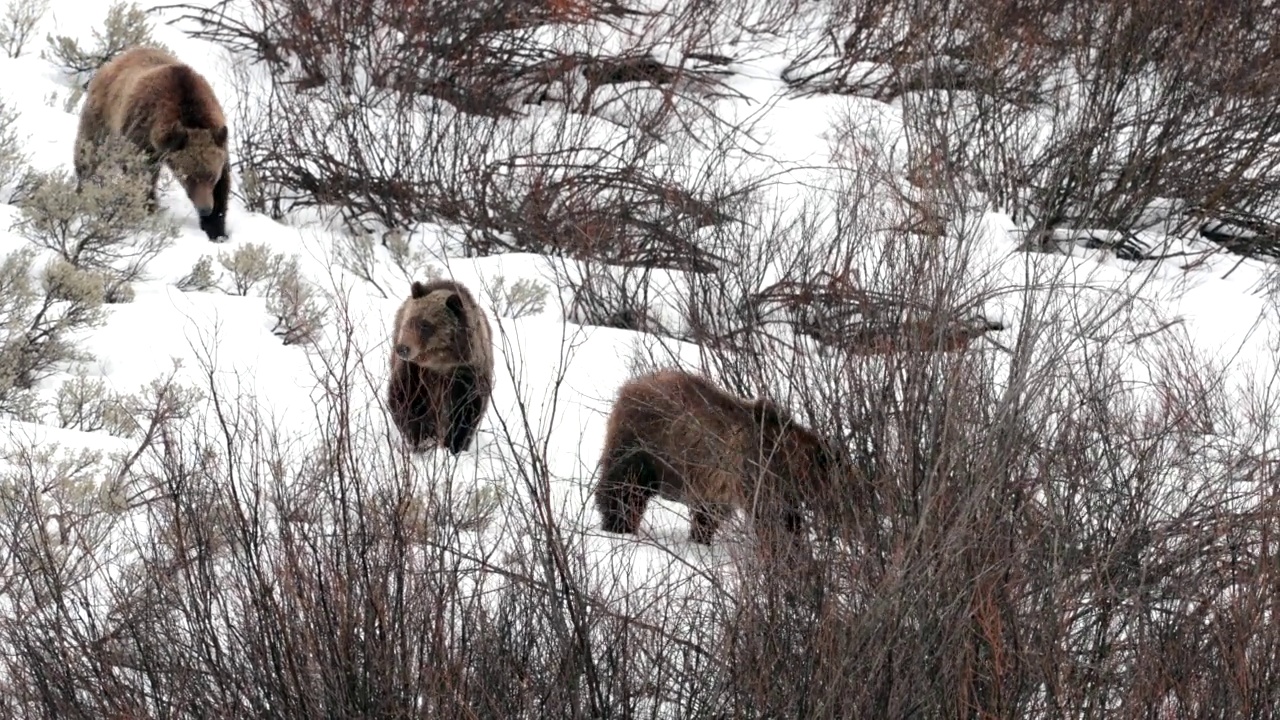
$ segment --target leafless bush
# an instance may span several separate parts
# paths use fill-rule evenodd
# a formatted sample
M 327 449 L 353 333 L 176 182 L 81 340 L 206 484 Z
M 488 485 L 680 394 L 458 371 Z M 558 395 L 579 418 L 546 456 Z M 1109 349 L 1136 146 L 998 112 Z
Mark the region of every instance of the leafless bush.
M 165 49 L 151 37 L 151 27 L 145 11 L 132 2 L 114 2 L 108 9 L 102 30 L 93 29 L 94 47 L 86 50 L 75 37 L 63 36 L 47 36 L 47 55 L 56 62 L 72 81 L 72 87 L 81 90 L 86 89 L 94 72 L 124 50 L 139 45 Z
M 104 291 L 101 276 L 78 269 L 61 260 L 54 260 L 37 273 L 34 268 L 35 253 L 28 250 L 20 250 L 5 257 L 0 265 L 0 346 L 0 409 L 14 413 L 20 393 L 51 374 L 64 363 L 87 359 L 74 338 L 77 333 L 100 322 Z
M 228 389 L 220 367 L 204 366 L 211 413 L 185 419 L 157 412 L 133 436 L 141 448 L 109 489 L 110 508 L 128 510 L 117 572 L 95 574 L 83 546 L 105 543 L 104 517 L 84 503 L 57 510 L 71 524 L 68 539 L 55 541 L 35 490 L 76 472 L 25 459 L 9 486 L 25 490 L 0 513 L 0 554 L 22 570 L 0 581 L 1 707 L 12 716 L 1147 717 L 1264 715 L 1280 696 L 1270 537 L 1275 522 L 1275 396 L 1264 386 L 1233 387 L 1223 364 L 1191 352 L 1164 317 L 1147 317 L 1140 288 L 1081 289 L 1034 256 L 1011 278 L 984 264 L 971 181 L 947 164 L 949 117 L 910 118 L 907 160 L 847 127 L 834 134 L 837 178 L 778 200 L 779 186 L 732 185 L 711 171 L 673 196 L 716 198 L 717 222 L 679 230 L 680 244 L 644 243 L 664 205 L 624 218 L 625 232 L 591 213 L 627 206 L 613 188 L 657 188 L 651 177 L 628 172 L 634 154 L 598 173 L 595 150 L 505 176 L 488 156 L 481 174 L 452 143 L 494 129 L 473 118 L 449 115 L 442 161 L 406 152 L 405 174 L 370 173 L 373 183 L 355 188 L 366 213 L 387 221 L 386 251 L 406 259 L 398 229 L 424 217 L 423 199 L 402 196 L 386 177 L 416 186 L 413 163 L 440 170 L 442 215 L 470 222 L 475 244 L 539 250 L 576 231 L 568 253 L 590 277 L 616 282 L 583 286 L 602 298 L 622 287 L 614 308 L 586 305 L 598 320 L 637 299 L 638 311 L 675 317 L 666 332 L 699 344 L 669 344 L 660 360 L 696 363 L 742 396 L 772 395 L 839 446 L 843 469 L 809 504 L 823 511 L 811 528 L 811 544 L 784 562 L 750 553 L 751 543 L 722 546 L 711 564 L 662 538 L 599 545 L 562 502 L 565 487 L 588 483 L 592 458 L 561 456 L 566 416 L 560 395 L 577 338 L 565 338 L 538 366 L 560 363 L 531 383 L 506 319 L 494 318 L 514 408 L 493 411 L 474 458 L 408 458 L 390 425 L 377 422 L 382 375 L 365 367 L 357 319 L 340 303 L 313 354 L 315 414 L 282 427 L 254 398 Z M 334 52 L 297 61 L 318 94 L 359 87 L 363 65 L 347 61 L 379 46 L 329 43 Z M 970 337 L 962 323 L 999 300 L 1005 282 L 1019 286 L 1003 345 Z M 958 20 L 960 5 L 922 9 L 883 5 L 899 21 L 908 10 L 929 15 L 932 42 Z M 516 34 L 575 3 L 526 8 L 501 20 Z M 369 3 L 321 10 L 313 35 L 329 40 L 337 17 L 359 20 Z M 257 30 L 227 35 L 297 60 L 300 52 Z M 684 247 L 713 257 L 712 271 L 653 259 Z M 346 162 L 298 174 L 318 186 L 332 177 L 361 177 Z M 356 269 L 382 251 L 367 232 L 350 253 Z M 371 147 L 398 163 L 396 152 L 356 134 L 350 147 Z M 886 32 L 882 45 L 892 52 L 918 46 Z M 616 70 L 662 74 L 642 61 Z M 245 294 L 267 277 L 243 272 Z
M 214 257 L 205 254 L 193 265 L 191 271 L 178 280 L 176 284 L 179 289 L 185 292 L 201 292 L 210 290 L 217 287 L 217 280 L 214 275 L 212 262 Z
M 428 712 L 437 717 L 553 715 L 586 718 L 624 711 L 650 713 L 670 691 L 653 681 L 706 653 L 662 627 L 613 610 L 588 590 L 582 549 L 554 521 L 547 450 L 536 426 L 553 417 L 556 400 L 496 419 L 496 434 L 511 458 L 502 492 L 446 463 L 408 462 L 388 425 L 367 422 L 366 395 L 379 391 L 351 340 L 354 319 L 339 311 L 337 345 L 314 355 L 318 389 L 317 424 L 301 433 L 274 425 L 254 399 L 225 392 L 220 369 L 205 360 L 211 414 L 187 417 L 158 413 L 111 490 L 113 516 L 84 501 L 65 515 L 77 565 L 42 562 L 63 548 L 42 529 L 48 513 L 29 500 L 4 506 L 5 553 L 25 571 L 4 588 L 0 626 L 7 690 L 0 704 L 14 715 L 82 717 L 145 712 L 244 714 L 270 707 L 287 717 Z M 32 459 L 4 485 L 34 497 L 56 468 Z M 517 534 L 498 544 L 478 531 L 487 516 L 512 525 Z M 92 547 L 99 556 L 113 537 L 113 571 L 101 574 L 79 547 Z M 540 389 L 524 387 L 520 397 L 542 397 Z M 502 500 L 509 493 L 521 496 L 514 506 Z
M 1276 206 L 1274 137 L 1279 115 L 1265 99 L 1280 69 L 1272 37 L 1276 30 L 1274 15 L 1263 1 L 1203 12 L 1197 3 L 1137 7 L 1127 2 L 1067 3 L 1031 2 L 914 4 L 873 2 L 824 3 L 816 7 L 830 34 L 803 53 L 783 75 L 800 91 L 849 92 L 900 103 L 918 155 L 912 163 L 934 166 L 930 173 L 965 185 L 992 206 L 1015 214 L 1028 228 L 1028 249 L 1055 249 L 1062 243 L 1050 231 L 1067 227 L 1091 246 L 1112 248 L 1128 259 L 1159 257 L 1168 251 L 1140 233 L 1151 228 L 1182 234 L 1222 212 L 1268 219 Z M 1248 254 L 1271 248 L 1272 242 L 1248 242 L 1248 231 L 1231 234 L 1232 250 Z
M 1275 408 L 1240 417 L 1221 366 L 1194 355 L 1175 337 L 1137 354 L 1104 316 L 1078 335 L 1060 332 L 1057 314 L 1076 310 L 1050 294 L 1034 295 L 1015 352 L 889 353 L 868 358 L 828 347 L 756 340 L 770 355 L 716 348 L 718 371 L 782 399 L 847 448 L 848 478 L 817 501 L 838 509 L 826 531 L 814 534 L 809 554 L 780 564 L 742 552 L 727 569 L 698 566 L 678 547 L 644 559 L 666 566 L 650 586 L 632 576 L 626 555 L 590 549 L 557 497 L 566 462 L 551 452 L 573 340 L 567 339 L 547 382 L 529 382 L 518 353 L 503 353 L 515 408 L 489 415 L 490 435 L 471 460 L 408 459 L 392 428 L 365 411 L 382 388 L 353 339 L 359 320 L 335 305 L 336 340 L 312 354 L 318 391 L 314 426 L 280 427 L 251 396 L 230 394 L 216 365 L 204 367 L 211 413 L 147 424 L 133 439 L 152 438 L 107 495 L 129 520 L 117 546 L 124 571 L 90 581 L 86 557 L 64 565 L 36 560 L 65 557 L 30 500 L 6 506 L 3 551 L 24 569 L 3 591 L 22 616 L 0 613 L 0 642 L 9 688 L 0 703 L 14 716 L 99 717 L 117 712 L 251 714 L 268 707 L 285 717 L 430 711 L 434 717 L 515 716 L 871 717 L 973 713 L 1012 717 L 1080 716 L 1105 706 L 1109 716 L 1145 717 L 1152 712 L 1246 715 L 1275 696 L 1275 636 L 1267 615 L 1275 461 L 1267 454 Z M 957 283 L 919 268 L 965 268 L 954 247 L 925 264 L 898 234 L 858 250 L 864 277 L 879 249 L 878 290 L 922 292 Z M 101 541 L 106 516 L 75 505 L 68 538 Z M 485 489 L 484 460 L 496 449 L 502 490 Z M 1148 385 L 1132 386 L 1125 370 L 1135 358 L 1151 370 Z M 1246 692 L 1213 679 L 1239 675 L 1255 678 Z M 494 329 L 503 347 L 514 347 L 500 315 Z
M 581 263 L 565 263 L 559 267 L 557 278 L 561 286 L 569 288 L 571 294 L 565 305 L 564 315 L 567 321 L 579 324 L 633 330 L 667 336 L 672 335 L 677 331 L 669 327 L 673 319 L 663 314 L 661 286 L 654 279 L 662 271 L 641 267 L 621 267 Z
M 217 260 L 226 271 L 230 287 L 227 292 L 243 296 L 249 295 L 254 289 L 267 283 L 280 274 L 286 258 L 280 253 L 273 253 L 267 245 L 262 243 L 247 243 L 230 252 L 220 252 Z
M 496 315 L 516 319 L 540 314 L 545 310 L 549 288 L 543 283 L 527 278 L 520 278 L 509 284 L 504 276 L 495 276 L 486 288 L 493 301 Z
M 15 126 L 18 118 L 17 111 L 10 107 L 7 102 L 0 101 L 0 189 L 7 191 L 24 173 L 27 161 L 27 157 L 23 150 L 24 140 L 18 136 Z
M 9 58 L 17 58 L 22 54 L 36 27 L 43 18 L 48 9 L 48 0 L 10 0 L 6 6 L 3 16 L 0 16 L 0 48 Z
M 698 55 L 695 29 L 721 23 L 708 8 L 647 14 L 626 11 L 611 3 L 551 5 L 514 0 L 475 3 L 411 4 L 376 1 L 308 6 L 262 0 L 246 15 L 180 6 L 198 36 L 217 40 L 264 63 L 258 75 L 245 71 L 242 85 L 256 88 L 254 102 L 236 110 L 236 125 L 246 128 L 239 158 L 253 186 L 247 196 L 254 207 L 278 216 L 312 206 L 335 211 L 355 227 L 406 228 L 427 220 L 463 221 L 474 230 L 467 238 L 470 254 L 528 251 L 619 261 L 706 265 L 682 229 L 691 223 L 715 222 L 715 198 L 699 197 L 657 155 L 667 128 L 694 129 L 719 122 L 702 99 L 716 82 L 693 67 L 669 67 L 647 56 L 646 46 L 687 42 L 685 56 Z M 572 28 L 575 22 L 636 24 L 635 46 L 619 58 L 597 58 L 576 50 L 585 36 Z M 534 101 L 555 104 L 559 112 L 521 114 Z
M 857 347 L 856 325 L 828 326 L 820 342 L 805 341 L 805 323 L 766 312 L 757 325 L 743 324 L 741 342 L 707 344 L 696 361 L 739 394 L 780 397 L 847 450 L 845 480 L 813 501 L 829 515 L 815 530 L 811 556 L 781 564 L 753 561 L 739 566 L 740 583 L 718 608 L 724 664 L 716 680 L 723 707 L 764 717 L 1084 716 L 1103 706 L 1110 717 L 1248 712 L 1280 694 L 1270 672 L 1277 640 L 1264 613 L 1245 621 L 1241 604 L 1257 609 L 1261 591 L 1242 591 L 1272 574 L 1267 527 L 1276 520 L 1271 499 L 1273 420 L 1235 410 L 1243 397 L 1273 397 L 1258 387 L 1235 387 L 1225 366 L 1191 352 L 1189 339 L 1168 329 L 1138 341 L 1139 302 L 1127 289 L 1095 304 L 1061 296 L 1060 277 L 1036 270 L 1006 352 L 980 341 L 963 348 L 903 346 L 869 355 Z M 848 207 L 836 207 L 801 249 L 762 257 L 799 290 L 783 304 L 847 323 L 877 311 L 915 331 L 939 333 L 947 328 L 946 311 L 993 298 L 973 250 L 982 238 L 960 212 L 948 226 L 947 243 L 921 244 L 893 212 L 857 214 L 893 177 L 866 170 L 838 190 Z M 1250 690 L 1227 690 L 1213 677 L 1257 677 Z M 1136 364 L 1144 383 L 1131 379 Z
M 103 276 L 107 302 L 127 302 L 132 295 L 131 283 L 145 276 L 147 266 L 177 235 L 176 227 L 169 218 L 152 210 L 148 198 L 150 190 L 146 174 L 127 169 L 81 183 L 62 172 L 34 175 L 32 191 L 19 201 L 23 213 L 15 228 L 37 246 L 50 250 L 74 267 Z M 137 152 L 121 143 L 104 152 L 104 163 L 123 163 L 127 165 L 143 162 Z
M 315 285 L 302 276 L 296 258 L 291 258 L 276 272 L 266 293 L 266 309 L 275 319 L 274 334 L 281 338 L 285 345 L 306 344 L 313 342 L 321 331 L 328 313 L 325 300 Z

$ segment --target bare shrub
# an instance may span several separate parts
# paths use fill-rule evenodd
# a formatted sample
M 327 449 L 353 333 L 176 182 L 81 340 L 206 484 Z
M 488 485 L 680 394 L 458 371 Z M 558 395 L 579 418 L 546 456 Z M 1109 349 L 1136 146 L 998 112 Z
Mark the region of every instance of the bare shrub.
M 409 234 L 398 230 L 389 230 L 383 233 L 380 246 L 374 233 L 355 228 L 349 228 L 339 235 L 334 253 L 338 264 L 353 275 L 374 287 L 384 297 L 397 297 L 407 281 L 421 278 L 434 279 L 442 277 L 442 270 L 429 261 L 429 255 L 421 245 L 413 242 Z M 384 260 L 388 260 L 396 272 L 388 273 Z M 385 255 L 379 248 L 385 249 Z
M 495 276 L 486 288 L 494 304 L 494 311 L 498 315 L 515 319 L 541 314 L 545 309 L 550 290 L 544 283 L 528 278 L 520 278 L 508 285 L 504 276 Z
M 59 427 L 79 430 L 85 432 L 95 432 L 105 428 L 112 399 L 104 381 L 90 378 L 83 374 L 78 374 L 60 384 L 54 400 L 54 406 Z
M 64 172 L 35 175 L 33 190 L 20 200 L 22 215 L 14 228 L 37 246 L 50 250 L 76 268 L 101 275 L 105 282 L 105 301 L 126 303 L 132 295 L 131 283 L 144 277 L 147 265 L 174 240 L 178 229 L 167 216 L 154 212 L 149 206 L 149 190 L 146 175 L 128 170 L 85 182 L 82 186 Z M 142 162 L 136 153 L 120 144 L 104 155 L 104 162 Z
M 1275 165 L 1280 157 L 1271 143 L 1280 115 L 1265 99 L 1276 82 L 1280 59 L 1272 40 L 1276 23 L 1267 3 L 1260 0 L 1205 13 L 1196 2 L 1137 7 L 1123 1 L 1075 5 L 1052 2 L 950 3 L 925 6 L 898 2 L 847 2 L 819 5 L 815 15 L 830 32 L 804 49 L 783 75 L 798 92 L 850 92 L 900 103 L 913 148 L 912 166 L 931 165 L 934 177 L 965 185 L 989 206 L 1013 214 L 1027 231 L 1027 250 L 1058 250 L 1071 243 L 1111 249 L 1128 260 L 1163 257 L 1169 250 L 1142 233 L 1149 229 L 1181 235 L 1224 214 L 1266 222 L 1276 207 Z M 1240 230 L 1223 237 L 1235 252 L 1275 254 L 1274 244 Z
M 503 716 L 550 712 L 558 717 L 595 717 L 618 705 L 638 709 L 652 696 L 640 679 L 623 681 L 641 637 L 657 632 L 627 622 L 582 594 L 581 563 L 558 536 L 541 494 L 532 503 L 546 523 L 509 549 L 520 554 L 504 561 L 498 547 L 477 534 L 504 495 L 483 482 L 467 493 L 465 480 L 442 467 L 413 467 L 349 404 L 376 385 L 348 338 L 315 356 L 318 387 L 318 446 L 274 425 L 250 397 L 225 395 L 213 365 L 205 366 L 214 414 L 182 420 L 163 414 L 155 432 L 146 434 L 122 478 L 125 493 L 109 482 L 103 491 L 117 516 L 87 508 L 68 516 L 69 533 L 78 540 L 97 523 L 114 527 L 117 566 L 109 573 L 86 573 L 83 566 L 25 561 L 23 576 L 4 589 L 4 598 L 22 603 L 24 617 L 0 616 L 7 691 L 1 702 L 7 711 L 89 716 L 160 708 L 238 715 L 267 703 L 293 716 L 321 713 L 393 715 L 426 709 L 437 717 L 461 717 L 474 712 Z M 31 503 L 13 503 L 0 516 L 9 557 L 44 557 L 54 552 L 42 515 Z M 86 667 L 111 678 L 111 693 L 86 692 Z M 177 667 L 203 668 L 178 684 L 153 685 L 142 677 L 171 677 Z M 546 480 L 545 460 L 535 460 L 523 477 L 536 485 Z M 80 546 L 104 550 L 104 538 L 84 538 L 73 557 L 89 558 Z M 85 610 L 74 628 L 57 629 L 74 606 Z M 271 658 L 305 662 L 302 674 L 285 670 Z M 359 678 L 359 692 L 332 681 L 339 677 Z M 34 487 L 37 483 L 15 473 L 12 488 Z M 352 319 L 339 309 L 337 326 L 350 332 Z M 527 416 L 507 430 L 522 433 L 534 418 Z M 228 652 L 208 653 L 199 649 L 214 641 Z M 92 592 L 102 604 L 81 605 Z M 51 694 L 37 691 L 56 678 Z M 257 433 L 235 432 L 257 424 Z
M 219 367 L 202 366 L 211 413 L 163 420 L 132 436 L 141 448 L 122 481 L 97 486 L 98 507 L 129 508 L 119 519 L 87 506 L 63 513 L 72 544 L 57 545 L 44 504 L 8 503 L 0 517 L 4 551 L 24 568 L 2 591 L 23 613 L 0 613 L 8 713 L 86 717 L 165 710 L 239 716 L 268 705 L 285 717 L 423 712 L 436 717 L 873 717 L 973 713 L 1012 717 L 1058 717 L 1108 707 L 1108 716 L 1147 717 L 1151 711 L 1236 715 L 1274 693 L 1275 633 L 1263 612 L 1273 569 L 1266 531 L 1276 520 L 1266 487 L 1275 474 L 1257 451 L 1273 431 L 1270 411 L 1242 424 L 1218 365 L 1190 354 L 1177 338 L 1151 348 L 1157 396 L 1125 382 L 1128 339 L 1094 333 L 1116 325 L 1102 320 L 1079 338 L 1054 331 L 1051 313 L 1072 310 L 1043 295 L 1012 362 L 1001 353 L 901 353 L 860 360 L 826 348 L 757 341 L 771 356 L 719 349 L 720 360 L 843 440 L 859 477 L 820 502 L 852 494 L 856 510 L 784 564 L 729 549 L 730 566 L 696 566 L 674 546 L 650 586 L 635 580 L 623 543 L 603 554 L 561 520 L 550 439 L 565 370 L 529 384 L 514 353 L 504 356 L 517 410 L 492 417 L 494 442 L 503 449 L 501 493 L 453 462 L 406 462 L 390 429 L 367 422 L 366 401 L 381 385 L 351 338 L 357 320 L 335 305 L 335 338 L 312 356 L 318 391 L 314 426 L 282 428 L 252 396 L 228 394 Z M 916 252 L 888 243 L 878 289 L 930 288 L 909 262 Z M 113 521 L 121 571 L 94 575 L 79 542 Z M 1260 678 L 1247 694 L 1212 681 L 1238 672 Z M 501 314 L 494 331 L 509 344 Z M 15 474 L 14 489 L 36 486 Z
M 325 299 L 319 292 L 316 286 L 302 277 L 296 258 L 285 261 L 272 276 L 269 287 L 265 290 L 266 310 L 276 319 L 273 333 L 282 338 L 284 345 L 312 344 L 322 330 L 328 313 Z
M 692 66 L 693 55 L 711 56 L 704 45 L 728 34 L 709 7 L 646 15 L 623 12 L 610 3 L 582 5 L 582 18 L 522 0 L 493 0 L 478 14 L 472 4 L 449 2 L 426 8 L 382 1 L 325 4 L 304 9 L 272 0 L 258 0 L 250 13 L 236 15 L 184 5 L 182 21 L 198 27 L 195 33 L 262 60 L 264 75 L 243 73 L 263 101 L 235 109 L 236 123 L 252 141 L 243 145 L 239 159 L 253 177 L 252 203 L 275 216 L 311 207 L 338 214 L 353 227 L 372 222 L 385 228 L 409 228 L 424 221 L 444 220 L 467 223 L 466 253 L 480 255 L 517 250 L 630 262 L 705 263 L 681 231 L 688 224 L 715 221 L 715 200 L 685 186 L 676 165 L 658 159 L 666 130 L 697 131 L 720 124 L 705 99 L 717 82 Z M 593 58 L 562 47 L 576 42 L 562 22 L 611 19 L 616 10 L 620 22 L 635 25 L 634 45 L 618 58 Z M 669 66 L 654 59 L 653 47 L 669 48 L 678 41 L 691 66 Z M 568 111 L 519 120 L 522 104 L 546 100 Z M 340 38 L 348 33 L 375 39 L 355 46 Z
M 284 254 L 272 253 L 267 245 L 260 243 L 247 243 L 230 252 L 219 252 L 218 261 L 227 272 L 231 288 L 227 291 L 236 295 L 245 296 L 258 287 L 278 276 L 285 261 Z
M 204 255 L 192 267 L 191 271 L 178 280 L 176 284 L 179 289 L 185 292 L 204 292 L 217 287 L 217 280 L 214 276 L 212 264 L 213 260 L 212 256 Z
M 7 255 L 0 265 L 0 346 L 0 409 L 10 413 L 10 402 L 19 400 L 21 390 L 30 389 L 36 382 L 52 374 L 63 364 L 87 359 L 86 354 L 77 347 L 75 334 L 99 323 L 102 318 L 101 308 L 105 290 L 101 276 L 77 268 L 61 260 L 51 261 L 38 276 L 34 271 L 34 252 L 21 250 Z
M 151 26 L 145 11 L 132 2 L 116 1 L 109 6 L 102 29 L 92 29 L 94 47 L 85 49 L 77 39 L 67 36 L 47 36 L 47 56 L 59 66 L 72 82 L 73 88 L 86 89 L 94 72 L 126 49 L 136 46 L 145 46 L 166 49 L 151 36 Z
M 22 54 L 36 27 L 43 18 L 48 9 L 48 0 L 10 0 L 6 6 L 3 14 L 0 18 L 0 49 L 11 58 L 17 58 Z
M 1146 302 L 1142 282 L 1088 288 L 1043 256 L 1023 258 L 1020 276 L 984 264 L 978 183 L 951 163 L 960 105 L 931 105 L 922 91 L 940 86 L 1020 102 L 1009 75 L 931 71 L 940 50 L 1017 57 L 1018 43 L 988 44 L 1000 16 L 1031 40 L 1109 46 L 1115 38 L 1093 38 L 1099 18 L 1151 20 L 1146 7 L 1121 18 L 1111 6 L 862 3 L 830 5 L 859 19 L 840 28 L 892 61 L 923 68 L 886 91 L 908 97 L 907 158 L 894 154 L 901 138 L 836 128 L 834 181 L 782 196 L 795 180 L 745 188 L 709 176 L 660 202 L 634 202 L 657 189 L 652 175 L 629 173 L 642 151 L 602 170 L 595 150 L 560 154 L 518 143 L 474 173 L 451 142 L 494 126 L 451 114 L 440 161 L 380 144 L 366 185 L 352 163 L 310 154 L 298 174 L 311 189 L 338 177 L 328 198 L 403 227 L 434 213 L 471 222 L 473 252 L 556 248 L 604 281 L 595 294 L 644 313 L 646 327 L 700 342 L 660 345 L 653 360 L 698 364 L 737 394 L 774 396 L 841 449 L 841 470 L 815 496 L 809 546 L 781 561 L 726 542 L 709 561 L 662 537 L 605 545 L 567 517 L 563 489 L 588 481 L 590 459 L 556 457 L 566 435 L 560 396 L 576 337 L 561 338 L 559 369 L 531 383 L 519 353 L 503 352 L 514 410 L 492 413 L 492 441 L 462 460 L 404 457 L 392 429 L 372 421 L 382 381 L 354 340 L 356 319 L 338 303 L 314 354 L 316 412 L 286 428 L 250 394 L 237 395 L 210 359 L 203 368 L 212 413 L 183 419 L 158 411 L 132 435 L 141 448 L 108 488 L 109 508 L 132 512 L 112 548 L 119 563 L 100 573 L 105 515 L 73 507 L 70 546 L 53 542 L 43 505 L 11 502 L 0 516 L 0 552 L 22 570 L 0 580 L 0 660 L 6 685 L 0 704 L 9 716 L 554 717 L 1231 717 L 1265 713 L 1280 694 L 1274 603 L 1275 397 L 1269 381 L 1233 387 L 1225 362 L 1198 356 Z M 359 3 L 321 9 L 308 29 L 297 7 L 281 38 L 254 27 L 215 26 L 296 67 L 326 102 L 359 97 L 364 57 L 387 38 L 372 31 L 393 8 Z M 427 80 L 459 106 L 504 112 L 475 80 L 487 66 L 459 49 L 491 43 L 493 34 L 440 33 L 469 74 Z M 1001 345 L 952 332 L 1010 290 L 1014 335 Z M 508 37 L 548 18 L 606 12 L 598 5 L 538 2 L 498 16 Z M 673 222 L 668 198 L 716 198 L 717 223 Z M 596 78 L 665 74 L 642 58 L 591 69 Z M 352 267 L 371 268 L 379 249 L 369 233 L 352 252 Z M 237 286 L 261 292 L 272 276 L 246 270 Z M 49 483 L 43 470 L 12 475 L 18 489 Z M 353 146 L 388 137 L 364 119 Z M 410 2 L 437 29 L 459 22 Z M 536 158 L 504 176 L 503 159 L 527 152 Z M 240 258 L 248 269 L 273 264 L 266 249 Z M 372 44 L 334 30 L 348 19 Z M 499 312 L 494 337 L 515 348 Z M 444 181 L 435 187 L 413 172 L 438 172 Z M 804 7 L 761 10 L 765 21 Z
M 25 172 L 28 157 L 23 150 L 24 140 L 17 135 L 16 126 L 18 115 L 17 111 L 9 106 L 8 102 L 0 101 L 0 190 L 9 191 L 11 187 Z

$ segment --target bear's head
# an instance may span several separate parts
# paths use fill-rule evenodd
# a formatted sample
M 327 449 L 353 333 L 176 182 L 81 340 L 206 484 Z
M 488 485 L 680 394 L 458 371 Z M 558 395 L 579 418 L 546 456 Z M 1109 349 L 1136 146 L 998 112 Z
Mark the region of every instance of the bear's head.
M 400 360 L 436 370 L 447 370 L 466 363 L 470 356 L 471 334 L 469 330 L 468 305 L 455 288 L 445 284 L 430 285 L 415 281 L 411 286 L 410 298 L 403 303 L 396 315 L 393 342 L 394 352 Z
M 160 132 L 154 143 L 185 190 L 187 195 L 202 218 L 212 214 L 215 205 L 214 188 L 221 178 L 229 158 L 227 149 L 228 129 L 225 124 L 215 128 L 195 128 L 176 123 Z
M 812 430 L 795 420 L 791 414 L 767 398 L 759 398 L 752 403 L 753 416 L 769 454 L 771 472 L 785 479 L 798 490 L 817 491 L 828 483 L 832 473 L 840 468 L 839 458 L 827 442 Z

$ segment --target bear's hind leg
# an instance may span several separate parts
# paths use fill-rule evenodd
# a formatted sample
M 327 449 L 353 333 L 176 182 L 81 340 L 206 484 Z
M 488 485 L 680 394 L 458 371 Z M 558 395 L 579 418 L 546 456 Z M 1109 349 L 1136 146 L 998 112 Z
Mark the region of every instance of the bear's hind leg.
M 73 154 L 73 165 L 77 181 L 77 193 L 83 188 L 83 183 L 95 174 L 97 169 L 97 157 L 105 137 L 103 130 L 106 121 L 93 107 L 86 102 L 79 119 Z
M 620 457 L 607 459 L 602 468 L 601 478 L 595 492 L 595 500 L 602 519 L 602 529 L 607 532 L 619 534 L 633 534 L 637 531 L 649 501 L 657 492 L 662 471 L 648 453 L 632 451 Z

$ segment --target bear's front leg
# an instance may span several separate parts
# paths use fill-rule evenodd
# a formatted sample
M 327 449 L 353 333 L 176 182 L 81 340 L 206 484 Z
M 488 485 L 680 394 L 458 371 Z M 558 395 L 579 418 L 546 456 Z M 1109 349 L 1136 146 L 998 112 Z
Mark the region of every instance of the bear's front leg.
M 449 385 L 450 389 L 449 415 L 444 440 L 444 445 L 454 456 L 469 448 L 476 434 L 486 406 L 487 388 L 481 386 L 482 381 L 472 369 L 460 368 L 454 374 Z
M 414 452 L 422 451 L 434 444 L 436 431 L 436 408 L 423 385 L 419 376 L 420 370 L 408 364 L 400 364 L 394 367 L 388 390 L 388 409 L 395 425 L 402 435 L 406 444 Z
M 594 493 L 595 502 L 601 517 L 601 528 L 606 532 L 620 534 L 635 534 L 650 500 L 656 494 L 661 481 L 661 472 L 655 459 L 647 453 L 628 449 L 624 446 L 608 451 L 600 469 L 601 475 Z
M 699 503 L 691 506 L 690 531 L 690 540 L 696 544 L 711 545 L 712 539 L 719 528 L 730 513 L 724 505 L 709 503 Z
M 229 199 L 231 167 L 229 161 L 224 166 L 220 177 L 213 190 L 214 203 L 213 208 L 209 215 L 200 218 L 200 226 L 210 240 L 216 242 L 227 239 L 226 221 Z

